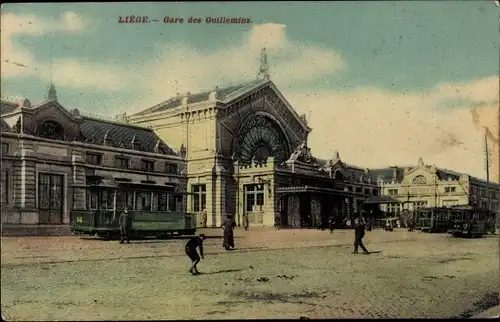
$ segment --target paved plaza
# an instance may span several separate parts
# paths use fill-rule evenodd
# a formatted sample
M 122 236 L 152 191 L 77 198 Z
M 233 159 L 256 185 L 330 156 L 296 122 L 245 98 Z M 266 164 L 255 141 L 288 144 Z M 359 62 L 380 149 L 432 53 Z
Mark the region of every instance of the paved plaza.
M 498 303 L 499 276 L 498 235 L 475 239 L 457 239 L 444 234 L 429 234 L 399 230 L 392 232 L 377 230 L 366 233 L 365 244 L 373 255 L 352 255 L 353 234 L 351 230 L 326 231 L 310 230 L 272 230 L 268 229 L 236 230 L 236 249 L 228 252 L 222 249 L 219 229 L 199 230 L 213 237 L 205 241 L 205 259 L 198 265 L 202 275 L 192 276 L 188 273 L 189 261 L 183 253 L 184 239 L 134 241 L 129 245 L 121 245 L 117 242 L 75 237 L 2 237 L 2 312 L 8 320 L 96 320 L 276 318 L 358 318 L 469 317 Z

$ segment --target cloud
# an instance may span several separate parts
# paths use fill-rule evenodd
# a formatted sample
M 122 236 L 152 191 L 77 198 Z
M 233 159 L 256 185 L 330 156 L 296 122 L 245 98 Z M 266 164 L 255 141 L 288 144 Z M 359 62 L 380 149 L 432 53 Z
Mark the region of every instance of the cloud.
M 2 13 L 1 16 L 1 60 L 1 75 L 2 79 L 13 77 L 27 76 L 44 77 L 45 73 L 48 68 L 48 63 L 36 61 L 30 51 L 20 45 L 19 40 L 15 37 L 24 35 L 41 36 L 46 35 L 52 32 L 78 32 L 82 31 L 89 25 L 89 21 L 85 18 L 73 12 L 65 12 L 59 18 L 59 20 L 52 22 L 46 21 L 34 15 L 18 15 L 10 13 Z
M 88 23 L 88 21 L 76 13 L 74 12 L 69 11 L 64 13 L 61 16 L 60 25 L 60 29 L 65 31 L 72 32 L 78 32 L 82 31 L 87 27 Z
M 186 44 L 173 44 L 161 49 L 163 53 L 156 62 L 142 70 L 141 74 L 148 76 L 140 82 L 149 93 L 148 102 L 153 105 L 179 92 L 195 91 L 247 81 L 256 77 L 259 70 L 261 49 L 265 46 L 268 54 L 268 62 L 273 79 L 281 86 L 286 87 L 309 81 L 336 72 L 346 66 L 336 51 L 321 46 L 293 41 L 287 38 L 285 25 L 267 23 L 259 25 L 255 25 L 242 37 L 242 43 L 229 47 L 222 48 L 213 52 L 201 52 Z M 148 105 L 139 107 L 144 109 Z
M 138 62 L 125 68 L 68 59 L 55 63 L 53 75 L 56 85 L 108 91 L 136 91 L 138 99 L 129 107 L 128 112 L 136 112 L 174 96 L 178 92 L 193 92 L 246 81 L 255 78 L 259 69 L 259 58 L 262 47 L 267 47 L 271 78 L 299 113 L 311 114 L 309 123 L 313 130 L 309 139 L 309 145 L 316 156 L 325 158 L 333 156 L 334 150 L 339 150 L 342 158 L 348 163 L 369 167 L 383 167 L 396 164 L 416 164 L 418 157 L 423 157 L 425 162 L 484 177 L 484 132 L 482 125 L 486 125 L 494 135 L 498 132 L 497 118 L 499 83 L 497 75 L 466 82 L 443 82 L 426 92 L 395 92 L 375 87 L 362 87 L 347 91 L 329 90 L 314 90 L 310 84 L 348 68 L 337 51 L 319 45 L 299 42 L 287 37 L 285 25 L 268 23 L 252 26 L 240 43 L 214 51 L 201 51 L 186 43 L 171 44 L 157 49 L 159 53 L 153 61 Z M 3 29 L 5 21 L 2 14 L 2 57 L 4 53 L 4 34 L 8 41 L 6 52 L 14 54 L 12 60 L 23 58 L 22 63 L 31 66 L 38 64 L 42 77 L 49 76 L 47 64 L 36 63 L 29 54 L 18 49 L 12 41 L 12 34 L 27 34 L 40 35 L 54 29 L 54 25 L 47 24 L 33 16 L 9 16 L 11 20 L 6 34 Z M 84 26 L 74 13 L 65 13 L 56 27 L 67 32 L 83 30 Z M 24 69 L 10 66 L 6 73 L 2 67 L 2 77 L 19 75 Z M 113 115 L 124 111 L 110 110 Z M 26 25 L 30 21 L 38 27 Z
M 367 87 L 345 92 L 330 91 L 303 93 L 284 93 L 291 104 L 301 113 L 311 112 L 309 123 L 313 130 L 310 135 L 309 144 L 313 153 L 321 157 L 331 158 L 334 150 L 339 150 L 342 157 L 346 162 L 368 167 L 383 167 L 393 165 L 414 165 L 420 156 L 428 163 L 484 177 L 484 130 L 476 124 L 479 118 L 494 133 L 498 133 L 498 77 L 489 77 L 466 83 L 445 83 L 425 93 L 398 93 Z M 445 109 L 441 106 L 447 99 L 456 99 L 451 93 L 458 91 L 458 96 L 463 95 L 472 100 L 481 100 L 484 106 L 477 111 L 478 115 L 474 120 L 471 113 L 474 103 L 468 108 Z

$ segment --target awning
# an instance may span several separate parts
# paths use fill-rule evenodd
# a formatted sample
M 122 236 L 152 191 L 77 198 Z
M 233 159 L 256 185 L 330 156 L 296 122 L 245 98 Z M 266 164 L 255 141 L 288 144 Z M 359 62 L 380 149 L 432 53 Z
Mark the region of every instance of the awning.
M 390 203 L 400 204 L 401 202 L 389 196 L 370 196 L 362 203 L 367 204 L 392 204 Z

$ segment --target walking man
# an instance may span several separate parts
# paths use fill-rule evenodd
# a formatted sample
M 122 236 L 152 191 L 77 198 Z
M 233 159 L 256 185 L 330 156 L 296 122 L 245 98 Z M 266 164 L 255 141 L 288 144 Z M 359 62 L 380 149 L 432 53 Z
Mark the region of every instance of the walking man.
M 358 254 L 358 248 L 359 246 L 363 250 L 364 254 L 369 254 L 368 250 L 367 250 L 363 244 L 362 239 L 364 237 L 365 233 L 365 227 L 361 219 L 357 217 L 354 221 L 354 229 L 355 235 L 354 250 L 353 254 Z
M 223 230 L 223 247 L 227 250 L 231 249 L 229 248 L 234 248 L 234 235 L 233 231 L 236 225 L 233 219 L 232 220 L 232 215 L 228 214 L 222 226 Z
M 125 239 L 129 245 L 130 241 L 130 238 L 129 240 L 130 234 L 130 222 L 127 209 L 125 209 L 121 214 L 119 218 L 120 232 L 120 244 L 124 244 Z
M 202 260 L 203 258 L 204 260 L 203 249 L 203 240 L 206 238 L 204 234 L 200 234 L 199 236 L 195 236 L 190 239 L 187 243 L 185 247 L 185 252 L 187 256 L 191 259 L 192 263 L 192 265 L 189 271 L 192 275 L 197 275 L 201 273 L 197 270 L 197 265 L 200 261 L 200 255 Z M 198 254 L 197 250 L 195 249 L 199 247 L 200 254 Z

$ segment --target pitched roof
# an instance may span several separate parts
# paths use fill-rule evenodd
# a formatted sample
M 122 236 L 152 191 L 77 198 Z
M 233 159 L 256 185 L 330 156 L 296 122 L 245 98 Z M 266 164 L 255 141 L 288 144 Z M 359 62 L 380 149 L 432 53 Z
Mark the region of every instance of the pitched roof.
M 82 116 L 83 121 L 80 127 L 81 131 L 81 136 L 78 141 L 96 144 L 104 144 L 105 135 L 107 140 L 106 145 L 120 148 L 133 149 L 133 140 L 139 143 L 136 150 L 153 153 L 162 153 L 169 155 L 178 155 L 174 150 L 162 141 L 152 129 L 126 124 L 84 116 Z M 160 142 L 159 151 L 155 148 L 158 142 Z
M 19 105 L 18 103 L 7 101 L 2 100 L 0 103 L 0 114 L 6 114 L 11 112 L 15 110 Z
M 267 82 L 267 80 L 259 80 L 261 79 L 241 84 L 236 85 L 232 85 L 222 88 L 217 89 L 217 100 L 222 101 L 228 101 L 249 90 L 253 87 Z M 152 107 L 146 109 L 137 113 L 132 114 L 132 116 L 138 116 L 165 111 L 182 105 L 183 95 L 179 95 L 162 102 Z M 193 94 L 189 94 L 188 101 L 190 103 L 197 103 L 202 102 L 208 100 L 210 95 L 214 90 L 211 90 Z
M 404 176 L 404 168 L 398 167 L 393 167 L 395 168 L 387 167 L 389 168 L 369 169 L 368 175 L 373 179 L 371 180 L 378 180 L 379 178 L 384 180 L 392 180 L 394 177 L 394 170 L 396 170 L 396 176 L 395 181 L 397 182 L 401 182 Z
M 4 119 L 1 119 L 0 122 L 0 132 L 13 132 L 13 130 L 7 123 Z

